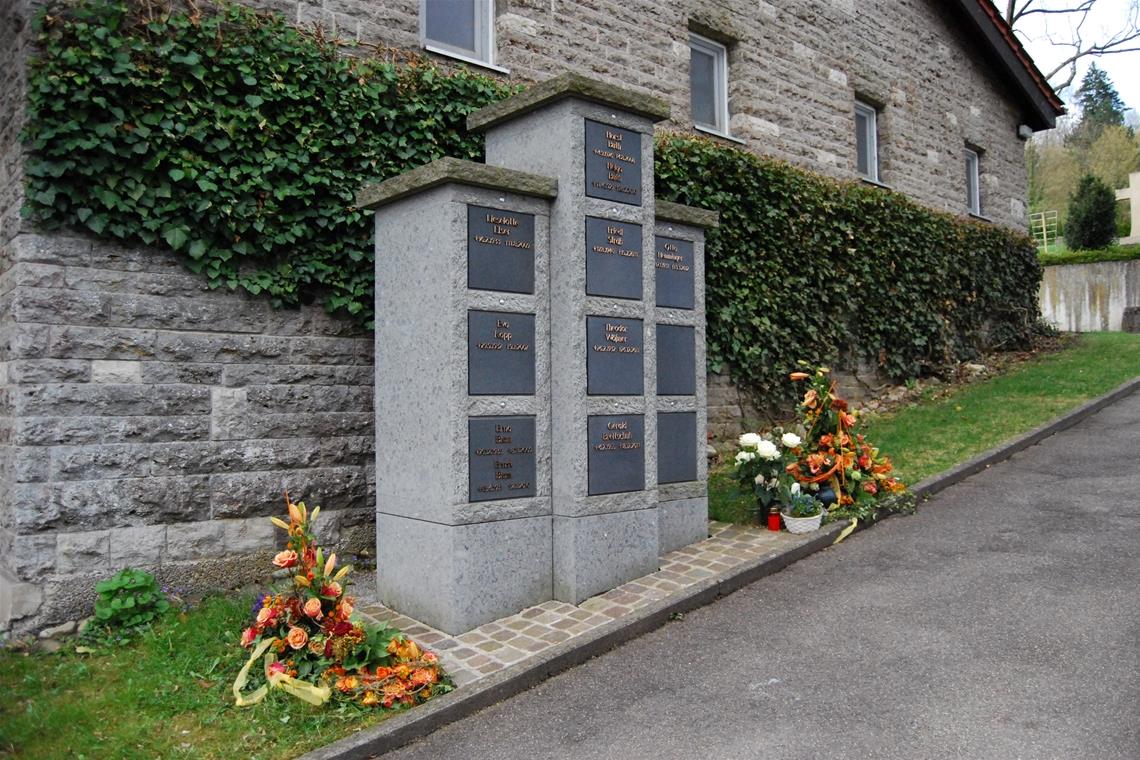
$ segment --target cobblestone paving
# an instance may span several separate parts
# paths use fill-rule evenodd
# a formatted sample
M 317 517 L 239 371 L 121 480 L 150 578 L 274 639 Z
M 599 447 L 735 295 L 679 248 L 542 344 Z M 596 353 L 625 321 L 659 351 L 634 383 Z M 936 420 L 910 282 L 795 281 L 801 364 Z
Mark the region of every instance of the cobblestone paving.
M 552 600 L 483 625 L 457 636 L 447 634 L 376 603 L 362 603 L 357 609 L 363 616 L 395 626 L 419 643 L 437 652 L 446 668 L 460 687 L 542 653 L 546 649 L 581 635 L 657 601 L 681 592 L 702 580 L 730 571 L 740 564 L 765 556 L 779 555 L 809 541 L 814 534 L 795 535 L 785 532 L 775 533 L 761 528 L 709 522 L 710 538 L 661 556 L 659 570 L 584 601 L 578 606 Z

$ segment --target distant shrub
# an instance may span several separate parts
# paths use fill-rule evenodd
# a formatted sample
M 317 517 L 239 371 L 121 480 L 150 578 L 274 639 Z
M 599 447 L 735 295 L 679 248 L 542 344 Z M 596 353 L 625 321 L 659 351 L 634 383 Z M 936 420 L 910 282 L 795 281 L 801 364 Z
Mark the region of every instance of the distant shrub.
M 1085 175 L 1080 181 L 1076 191 L 1070 200 L 1068 215 L 1065 231 L 1065 239 L 1070 249 L 1102 249 L 1112 244 L 1116 234 L 1116 205 L 1115 194 L 1109 186 L 1095 176 Z

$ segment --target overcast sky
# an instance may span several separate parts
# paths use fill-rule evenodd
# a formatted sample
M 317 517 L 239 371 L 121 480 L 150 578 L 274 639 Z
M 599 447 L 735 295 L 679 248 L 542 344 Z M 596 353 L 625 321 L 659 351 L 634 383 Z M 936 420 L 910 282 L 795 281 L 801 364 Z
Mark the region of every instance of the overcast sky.
M 1071 53 L 1071 48 L 1053 46 L 1048 39 L 1050 35 L 1059 40 L 1071 41 L 1072 35 L 1064 16 L 1036 14 L 1025 18 L 1018 25 L 1019 37 L 1043 73 L 1047 74 Z M 1060 93 L 1067 103 L 1072 101 L 1073 93 L 1091 62 L 1095 60 L 1099 68 L 1107 72 L 1126 106 L 1140 111 L 1140 52 L 1129 52 L 1081 60 L 1072 90 Z M 1103 40 L 1122 28 L 1126 23 L 1129 0 L 1098 0 L 1082 31 L 1085 40 Z M 1045 0 L 1045 6 L 1053 8 L 1075 5 L 1075 0 Z M 998 1 L 999 8 L 1004 9 L 1005 3 Z M 1136 47 L 1139 41 L 1134 41 L 1131 47 Z

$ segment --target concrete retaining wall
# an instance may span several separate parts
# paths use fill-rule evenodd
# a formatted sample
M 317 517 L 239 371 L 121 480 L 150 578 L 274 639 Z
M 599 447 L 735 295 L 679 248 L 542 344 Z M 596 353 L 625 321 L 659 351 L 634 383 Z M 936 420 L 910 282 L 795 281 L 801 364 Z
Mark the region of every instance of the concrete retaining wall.
M 1043 319 L 1061 330 L 1075 332 L 1098 331 L 1121 331 L 1124 308 L 1140 305 L 1140 259 L 1124 262 L 1109 262 L 1052 266 L 1045 267 L 1039 297 Z

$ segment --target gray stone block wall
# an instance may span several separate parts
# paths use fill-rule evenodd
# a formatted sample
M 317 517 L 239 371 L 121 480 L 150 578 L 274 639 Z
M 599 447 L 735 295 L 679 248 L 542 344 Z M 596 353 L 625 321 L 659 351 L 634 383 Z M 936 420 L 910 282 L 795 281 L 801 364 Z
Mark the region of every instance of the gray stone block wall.
M 128 565 L 151 569 L 170 585 L 201 592 L 258 580 L 271 569 L 266 561 L 283 536 L 274 535 L 266 516 L 284 513 L 282 491 L 324 508 L 319 535 L 342 553 L 372 552 L 374 493 L 372 398 L 372 335 L 315 307 L 275 311 L 265 299 L 208 289 L 169 252 L 107 245 L 86 238 L 21 232 L 8 241 L 11 265 L 0 277 L 0 308 L 4 316 L 0 354 L 4 406 L 0 512 L 0 599 L 14 632 L 86 615 L 94 581 Z
M 986 56 L 949 6 L 937 0 L 797 0 L 779 3 L 762 0 L 684 0 L 662 4 L 653 0 L 497 0 L 496 5 L 496 64 L 507 69 L 511 80 L 541 81 L 568 70 L 668 99 L 673 117 L 658 129 L 693 131 L 689 98 L 689 29 L 729 42 L 730 131 L 750 149 L 832 177 L 855 179 L 855 140 L 853 102 L 857 94 L 879 106 L 881 176 L 884 183 L 933 208 L 963 215 L 967 212 L 963 150 L 967 141 L 981 149 L 982 214 L 1002 224 L 1026 227 L 1026 175 L 1023 144 L 1015 135 L 1021 120 L 1013 93 L 995 78 Z M 420 48 L 418 0 L 291 2 L 284 0 L 244 0 L 249 4 L 278 11 L 300 23 L 318 24 L 347 38 L 405 48 Z

